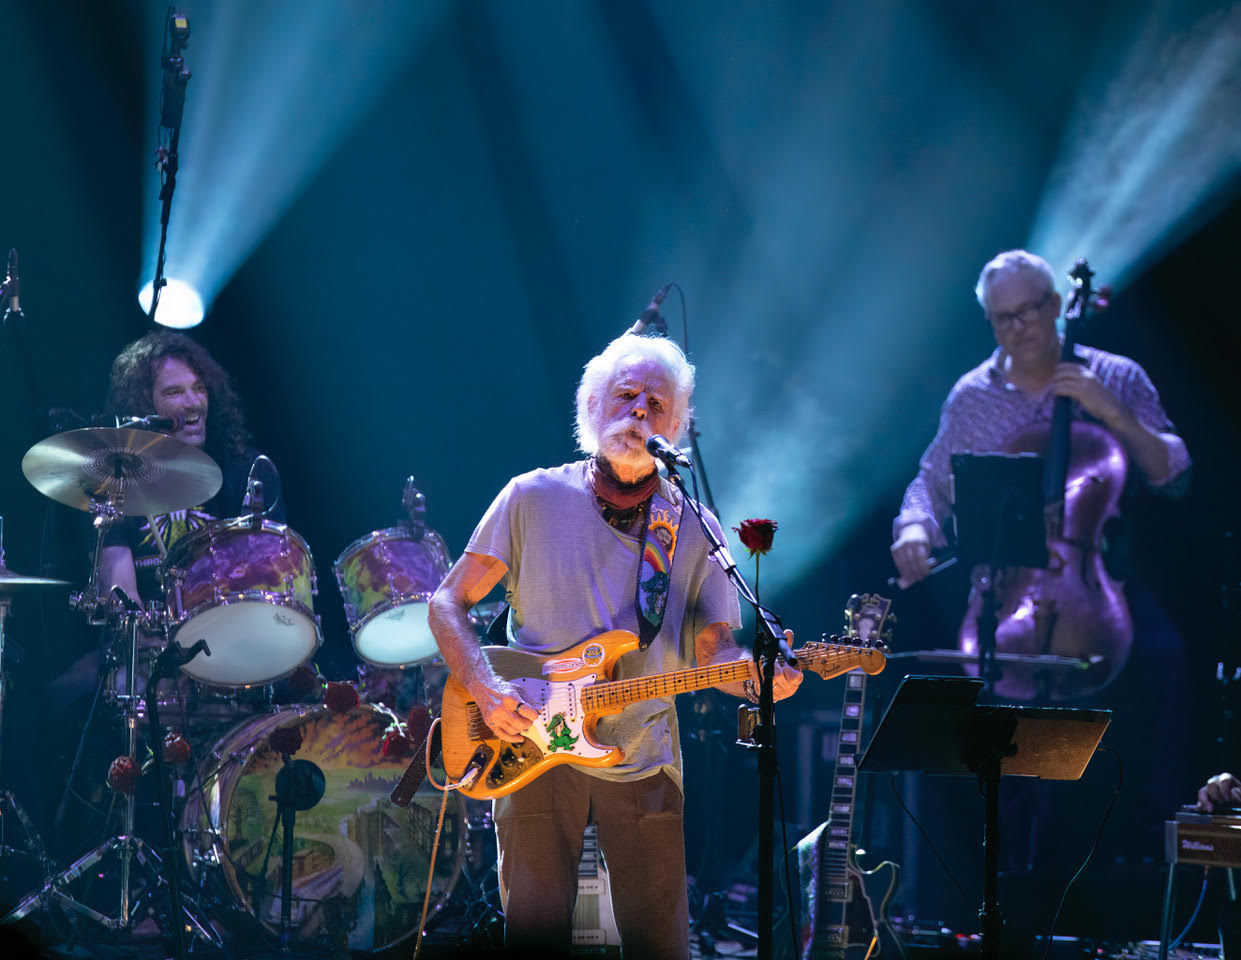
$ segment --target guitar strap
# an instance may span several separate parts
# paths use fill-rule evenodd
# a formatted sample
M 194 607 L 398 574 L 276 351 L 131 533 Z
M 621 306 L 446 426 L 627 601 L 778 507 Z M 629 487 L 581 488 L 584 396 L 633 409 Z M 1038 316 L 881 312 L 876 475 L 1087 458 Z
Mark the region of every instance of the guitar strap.
M 653 494 L 648 502 L 639 543 L 639 558 L 635 605 L 638 621 L 639 649 L 646 650 L 659 632 L 664 618 L 670 584 L 670 575 L 685 505 L 683 495 L 680 510 L 673 523 L 673 511 L 677 508 L 657 494 Z M 656 507 L 656 501 L 666 506 Z
M 398 806 L 407 807 L 427 776 L 427 738 L 431 739 L 431 759 L 434 764 L 441 754 L 441 726 L 437 722 L 414 750 L 409 764 L 401 779 L 390 793 L 389 801 Z

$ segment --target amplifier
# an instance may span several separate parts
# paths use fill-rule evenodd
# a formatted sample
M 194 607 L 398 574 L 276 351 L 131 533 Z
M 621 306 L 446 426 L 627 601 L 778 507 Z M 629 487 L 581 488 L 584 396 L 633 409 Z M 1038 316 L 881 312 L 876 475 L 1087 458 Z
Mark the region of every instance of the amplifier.
M 1241 811 L 1207 814 L 1200 812 L 1194 807 L 1184 807 L 1176 815 L 1174 820 L 1165 821 L 1165 855 L 1168 863 L 1223 867 L 1241 867 Z

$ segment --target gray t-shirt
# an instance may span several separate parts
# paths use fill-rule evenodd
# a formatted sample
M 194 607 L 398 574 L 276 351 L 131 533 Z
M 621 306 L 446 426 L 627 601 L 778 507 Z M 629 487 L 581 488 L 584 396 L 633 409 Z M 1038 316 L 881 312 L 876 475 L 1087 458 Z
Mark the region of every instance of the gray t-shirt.
M 509 642 L 538 654 L 555 654 L 598 634 L 619 629 L 637 633 L 636 593 L 639 539 L 623 534 L 604 521 L 588 479 L 586 460 L 531 472 L 511 479 L 490 507 L 467 544 L 466 552 L 495 557 L 509 568 L 503 580 L 510 609 Z M 682 495 L 663 479 L 652 504 L 652 519 L 666 521 L 676 540 L 666 612 L 660 631 L 647 649 L 626 654 L 617 662 L 614 679 L 643 676 L 694 666 L 694 637 L 708 625 L 725 622 L 734 630 L 740 627 L 739 599 L 720 566 L 709 558 L 709 546 L 689 506 L 682 512 Z M 681 760 L 675 708 L 671 697 L 641 701 L 612 716 L 599 719 L 595 739 L 624 749 L 625 759 L 615 767 L 577 769 L 608 780 L 640 779 L 665 769 L 680 786 Z M 717 520 L 707 512 L 707 521 L 723 540 Z

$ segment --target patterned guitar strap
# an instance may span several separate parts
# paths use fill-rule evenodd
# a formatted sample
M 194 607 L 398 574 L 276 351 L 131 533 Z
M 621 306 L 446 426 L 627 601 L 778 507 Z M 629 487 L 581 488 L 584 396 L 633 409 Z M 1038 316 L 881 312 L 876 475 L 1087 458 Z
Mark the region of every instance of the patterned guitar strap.
M 639 559 L 636 594 L 636 610 L 639 629 L 640 650 L 646 650 L 659 632 L 663 622 L 669 591 L 671 570 L 685 505 L 683 495 L 680 510 L 673 523 L 673 512 L 676 507 L 654 493 L 648 502 L 639 544 Z

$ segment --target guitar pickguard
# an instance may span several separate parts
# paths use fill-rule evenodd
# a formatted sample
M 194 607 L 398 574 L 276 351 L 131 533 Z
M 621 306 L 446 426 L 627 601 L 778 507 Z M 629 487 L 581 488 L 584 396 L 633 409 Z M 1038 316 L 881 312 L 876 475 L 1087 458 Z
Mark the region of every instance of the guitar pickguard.
M 545 755 L 566 754 L 584 758 L 601 758 L 610 753 L 610 749 L 595 746 L 584 735 L 585 716 L 581 702 L 581 690 L 595 682 L 597 674 L 589 674 L 572 681 L 562 682 L 541 680 L 536 678 L 517 678 L 511 681 L 521 691 L 524 701 L 539 710 L 539 716 L 525 733 L 525 737 Z

